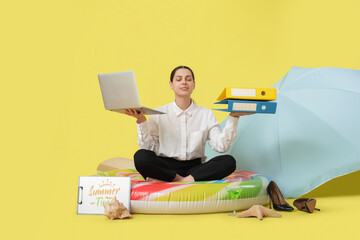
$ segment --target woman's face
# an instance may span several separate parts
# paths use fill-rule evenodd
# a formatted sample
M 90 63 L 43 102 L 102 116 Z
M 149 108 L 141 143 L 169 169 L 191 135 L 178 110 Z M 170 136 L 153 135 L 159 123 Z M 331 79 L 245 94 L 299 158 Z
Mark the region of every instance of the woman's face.
M 170 86 L 173 90 L 176 96 L 190 96 L 193 91 L 195 87 L 195 83 L 192 76 L 191 72 L 187 69 L 185 68 L 181 68 L 176 71 L 172 82 L 170 82 Z

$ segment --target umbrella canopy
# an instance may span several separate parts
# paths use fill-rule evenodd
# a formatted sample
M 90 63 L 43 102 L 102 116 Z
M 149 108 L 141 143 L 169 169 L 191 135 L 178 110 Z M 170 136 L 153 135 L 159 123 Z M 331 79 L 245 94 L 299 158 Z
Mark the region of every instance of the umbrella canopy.
M 273 86 L 278 89 L 277 100 L 278 105 L 276 114 L 258 114 L 240 117 L 237 131 L 237 137 L 227 154 L 233 155 L 237 161 L 237 169 L 259 172 L 269 177 L 277 183 L 286 198 L 296 198 L 308 192 L 331 179 L 356 171 L 360 169 L 360 70 L 333 68 L 305 68 L 293 67 L 282 79 Z M 207 146 L 206 154 L 209 158 L 219 155 Z M 220 126 L 225 126 L 226 119 Z

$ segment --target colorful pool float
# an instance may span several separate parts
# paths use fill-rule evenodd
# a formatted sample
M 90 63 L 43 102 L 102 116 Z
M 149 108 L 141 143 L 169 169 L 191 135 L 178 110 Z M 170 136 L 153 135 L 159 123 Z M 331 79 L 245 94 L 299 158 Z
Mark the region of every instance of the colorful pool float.
M 158 214 L 190 214 L 205 213 L 228 212 L 236 210 L 244 210 L 256 204 L 265 205 L 269 202 L 269 198 L 266 189 L 270 179 L 267 177 L 254 172 L 244 171 L 236 171 L 226 178 L 222 180 L 185 183 L 181 182 L 146 182 L 136 170 L 132 169 L 126 169 L 124 170 L 116 170 L 100 173 L 97 175 L 106 176 L 122 176 L 131 177 L 132 183 L 130 208 L 131 213 Z M 236 195 L 234 198 L 234 189 Z

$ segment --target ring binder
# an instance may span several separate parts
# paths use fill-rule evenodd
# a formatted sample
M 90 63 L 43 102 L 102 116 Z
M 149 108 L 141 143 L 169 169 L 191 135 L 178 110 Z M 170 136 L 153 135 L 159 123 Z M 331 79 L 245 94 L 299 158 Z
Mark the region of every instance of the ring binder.
M 276 112 L 277 103 L 274 101 L 255 101 L 247 100 L 227 99 L 229 100 L 224 100 L 217 102 L 213 103 L 218 105 L 221 108 L 213 108 L 213 110 L 223 111 L 228 112 L 241 112 L 258 113 L 271 114 L 275 114 Z
M 246 88 L 230 87 L 226 87 L 222 92 L 218 98 L 217 100 L 219 101 L 231 99 L 252 100 L 261 100 L 263 101 L 276 100 L 276 98 L 277 92 L 276 94 L 277 89 L 273 88 Z

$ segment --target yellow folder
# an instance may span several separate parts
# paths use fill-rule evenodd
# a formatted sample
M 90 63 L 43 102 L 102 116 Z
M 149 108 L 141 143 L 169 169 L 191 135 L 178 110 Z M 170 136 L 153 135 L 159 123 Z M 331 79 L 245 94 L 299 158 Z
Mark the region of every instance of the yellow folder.
M 222 92 L 218 98 L 217 100 L 219 101 L 227 99 L 239 99 L 258 100 L 276 100 L 276 88 L 248 88 L 230 87 L 226 87 Z

